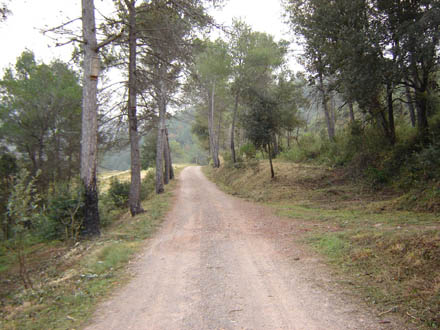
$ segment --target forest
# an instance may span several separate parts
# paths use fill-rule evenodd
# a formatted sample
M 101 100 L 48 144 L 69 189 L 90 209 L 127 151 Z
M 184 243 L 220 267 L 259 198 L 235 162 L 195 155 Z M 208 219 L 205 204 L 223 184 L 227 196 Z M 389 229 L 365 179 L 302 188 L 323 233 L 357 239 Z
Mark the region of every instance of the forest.
M 114 7 L 113 14 L 96 25 L 94 0 L 82 0 L 81 25 L 71 21 L 45 31 L 60 46 L 74 44 L 75 50 L 69 63 L 56 60 L 46 64 L 31 49 L 23 52 L 14 65 L 5 70 L 0 80 L 0 273 L 8 270 L 8 264 L 16 263 L 18 276 L 24 288 L 32 288 L 34 280 L 27 268 L 26 255 L 38 244 L 71 246 L 98 237 L 127 210 L 132 217 L 145 212 L 142 202 L 166 192 L 168 184 L 175 178 L 176 164 L 196 164 L 229 171 L 254 169 L 262 163 L 272 183 L 279 179 L 276 164 L 302 164 L 335 170 L 345 179 L 375 193 L 389 193 L 400 198 L 395 208 L 437 215 L 440 210 L 440 2 L 433 0 L 282 0 L 283 18 L 290 31 L 286 40 L 278 40 L 272 35 L 258 31 L 237 17 L 231 26 L 222 26 L 209 14 L 211 10 L 221 10 L 224 1 L 198 0 L 106 1 Z M 103 177 L 113 171 L 127 171 L 129 179 L 121 181 L 116 174 L 108 183 Z M 0 25 L 12 15 L 6 3 L 0 6 Z M 295 55 L 303 70 L 293 71 L 290 64 Z M 438 317 L 430 316 L 430 323 L 440 322 Z

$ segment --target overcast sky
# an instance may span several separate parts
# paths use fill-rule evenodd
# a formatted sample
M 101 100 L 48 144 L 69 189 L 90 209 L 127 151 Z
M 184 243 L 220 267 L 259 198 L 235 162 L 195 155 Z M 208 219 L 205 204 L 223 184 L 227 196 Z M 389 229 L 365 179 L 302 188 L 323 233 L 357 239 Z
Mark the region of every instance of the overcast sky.
M 26 49 L 32 50 L 38 59 L 47 62 L 55 58 L 60 58 L 65 61 L 69 61 L 72 49 L 68 46 L 60 47 L 54 47 L 54 41 L 41 34 L 40 29 L 56 26 L 67 20 L 79 17 L 81 13 L 80 0 L 14 0 L 8 3 L 12 13 L 6 21 L 0 24 L 0 39 L 3 45 L 0 55 L 0 70 L 15 63 L 17 57 Z M 226 6 L 220 11 L 213 12 L 214 16 L 219 23 L 230 25 L 234 17 L 242 19 L 252 26 L 253 30 L 270 33 L 278 39 L 291 39 L 287 33 L 288 29 L 282 22 L 280 0 L 229 0 Z M 113 6 L 111 0 L 95 0 L 95 5 L 99 11 L 106 12 Z

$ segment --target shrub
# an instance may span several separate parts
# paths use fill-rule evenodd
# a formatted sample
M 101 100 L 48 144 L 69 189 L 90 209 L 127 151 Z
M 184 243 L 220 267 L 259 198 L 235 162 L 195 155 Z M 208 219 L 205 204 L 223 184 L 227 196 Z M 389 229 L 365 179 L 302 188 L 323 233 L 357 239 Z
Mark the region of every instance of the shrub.
M 38 205 L 40 198 L 35 187 L 35 182 L 39 174 L 38 171 L 35 177 L 31 177 L 29 173 L 26 169 L 22 169 L 15 177 L 15 183 L 10 194 L 7 207 L 7 215 L 12 226 L 12 230 L 11 248 L 15 253 L 17 257 L 19 265 L 19 275 L 26 289 L 32 288 L 32 282 L 29 276 L 26 266 L 26 245 L 28 242 L 29 230 L 41 217 L 41 211 Z
M 46 205 L 46 216 L 42 222 L 40 222 L 38 230 L 41 236 L 45 239 L 54 240 L 52 239 L 70 240 L 77 241 L 84 216 L 84 205 L 82 185 L 74 182 L 70 184 L 62 183 L 55 185 L 48 194 Z
M 129 205 L 129 201 L 130 187 L 131 183 L 128 181 L 121 181 L 116 178 L 112 178 L 108 192 L 101 197 L 103 210 L 107 213 L 111 213 L 112 209 L 116 208 L 117 209 L 127 208 Z M 155 190 L 155 171 L 149 170 L 143 179 L 142 178 L 140 196 L 141 200 L 147 200 Z
M 440 179 L 440 143 L 436 143 L 438 144 L 433 144 L 424 149 L 418 154 L 415 157 L 417 161 L 420 165 L 421 174 L 425 180 L 436 179 Z
M 384 185 L 388 181 L 389 177 L 385 171 L 374 167 L 370 167 L 365 171 L 367 180 L 371 185 L 374 189 L 377 189 Z
M 14 177 L 17 173 L 18 169 L 17 162 L 15 156 L 6 151 L 5 151 L 0 148 L 0 225 L 3 235 L 2 235 L 5 240 L 9 239 L 11 226 L 9 219 L 6 215 L 9 196 L 13 187 L 14 183 Z
M 110 187 L 108 191 L 108 194 L 114 206 L 118 208 L 123 208 L 128 207 L 130 187 L 130 182 L 122 182 L 117 179 L 118 178 L 113 178 L 110 183 Z
M 141 200 L 145 200 L 149 198 L 151 194 L 155 192 L 155 171 L 149 170 L 143 179 L 141 185 Z
M 256 158 L 256 150 L 255 146 L 251 143 L 248 143 L 240 147 L 239 154 L 240 156 L 245 158 L 247 160 Z
M 320 138 L 310 133 L 306 133 L 298 139 L 298 144 L 294 146 L 290 149 L 285 151 L 280 154 L 280 158 L 288 161 L 299 162 L 307 162 L 312 161 L 317 159 L 320 154 L 322 145 Z

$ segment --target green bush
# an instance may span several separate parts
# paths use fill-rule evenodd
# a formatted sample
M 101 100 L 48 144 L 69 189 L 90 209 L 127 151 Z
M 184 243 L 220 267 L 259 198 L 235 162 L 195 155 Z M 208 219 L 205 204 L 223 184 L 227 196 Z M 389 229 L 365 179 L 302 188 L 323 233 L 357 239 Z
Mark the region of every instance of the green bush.
M 373 167 L 369 167 L 365 172 L 367 180 L 373 188 L 377 189 L 381 187 L 388 182 L 389 178 L 386 171 Z
M 72 239 L 76 241 L 78 238 L 79 232 L 84 216 L 84 203 L 82 185 L 76 182 L 71 182 L 70 184 L 62 183 L 55 185 L 49 192 L 46 203 L 45 218 L 38 224 L 38 232 L 45 240 L 56 240 L 54 239 L 67 240 Z
M 11 224 L 10 221 L 6 215 L 7 211 L 7 206 L 9 197 L 14 184 L 14 176 L 18 173 L 18 168 L 17 161 L 14 155 L 8 152 L 7 150 L 0 147 L 0 226 L 2 233 L 3 238 L 6 240 L 10 237 Z
M 322 150 L 322 145 L 321 141 L 319 137 L 311 133 L 306 133 L 298 139 L 298 144 L 291 147 L 291 149 L 284 151 L 280 154 L 279 158 L 284 160 L 296 162 L 305 162 L 316 161 Z
M 256 158 L 256 150 L 255 146 L 251 143 L 248 143 L 240 147 L 239 154 L 240 156 L 245 158 L 247 160 Z
M 116 208 L 124 208 L 128 207 L 130 187 L 130 182 L 122 182 L 117 179 L 118 178 L 113 178 L 110 183 L 110 187 L 108 191 L 108 194 L 113 204 Z
M 141 185 L 141 200 L 145 200 L 149 198 L 151 194 L 155 192 L 155 171 L 150 170 L 143 179 Z
M 114 208 L 118 209 L 127 208 L 129 205 L 130 181 L 123 182 L 114 177 L 110 183 L 109 189 L 106 195 L 101 197 L 103 203 L 103 207 L 109 212 Z M 149 170 L 144 178 L 142 179 L 140 197 L 142 201 L 148 199 L 155 190 L 155 171 Z
M 438 144 L 433 144 L 424 149 L 419 153 L 415 155 L 416 161 L 420 164 L 420 168 L 422 177 L 426 180 L 436 179 L 440 179 L 440 143 L 436 143 Z
M 40 173 L 39 171 L 33 178 L 26 169 L 21 169 L 15 177 L 14 184 L 9 197 L 7 208 L 7 215 L 10 220 L 12 236 L 9 242 L 11 248 L 16 255 L 19 266 L 19 275 L 26 289 L 32 288 L 32 282 L 27 271 L 26 260 L 26 248 L 29 244 L 30 240 L 30 232 L 34 225 L 39 222 L 42 216 L 40 206 L 39 208 L 40 197 L 36 189 L 35 183 Z

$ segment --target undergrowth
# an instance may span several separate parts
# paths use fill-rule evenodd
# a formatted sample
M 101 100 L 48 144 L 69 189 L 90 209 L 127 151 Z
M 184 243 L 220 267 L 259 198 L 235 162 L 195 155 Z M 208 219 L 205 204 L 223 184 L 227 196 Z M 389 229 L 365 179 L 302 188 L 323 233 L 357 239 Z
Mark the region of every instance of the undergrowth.
M 333 142 L 315 133 L 306 133 L 298 138 L 297 143 L 286 149 L 279 155 L 280 159 L 285 161 L 305 163 L 343 169 L 346 175 L 367 185 L 373 190 L 392 189 L 401 194 L 406 194 L 407 198 L 399 200 L 399 208 L 435 212 L 440 212 L 440 124 L 432 125 L 430 142 L 422 142 L 415 129 L 401 122 L 397 127 L 395 144 L 391 145 L 387 140 L 376 128 L 364 125 L 359 122 L 354 122 L 338 132 Z
M 80 327 L 92 314 L 98 302 L 116 287 L 124 283 L 129 277 L 126 268 L 127 264 L 144 245 L 145 239 L 150 237 L 157 229 L 169 208 L 176 182 L 174 180 L 167 188 L 166 193 L 159 195 L 152 194 L 142 205 L 146 212 L 132 218 L 126 211 L 118 211 L 112 214 L 112 221 L 108 221 L 99 239 L 78 242 L 72 246 L 67 245 L 63 242 L 55 241 L 33 244 L 28 247 L 28 267 L 34 283 L 33 289 L 24 290 L 14 276 L 16 266 L 13 259 L 9 259 L 8 254 L 0 248 L 0 262 L 5 261 L 7 266 L 0 268 L 1 282 L 2 286 L 0 292 L 1 305 L 0 316 L 0 329 L 74 329 Z M 149 180 L 147 176 L 143 181 Z

